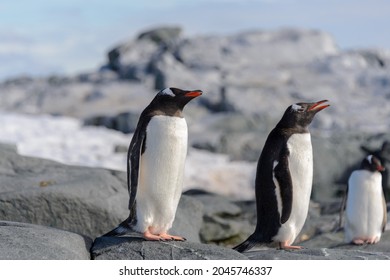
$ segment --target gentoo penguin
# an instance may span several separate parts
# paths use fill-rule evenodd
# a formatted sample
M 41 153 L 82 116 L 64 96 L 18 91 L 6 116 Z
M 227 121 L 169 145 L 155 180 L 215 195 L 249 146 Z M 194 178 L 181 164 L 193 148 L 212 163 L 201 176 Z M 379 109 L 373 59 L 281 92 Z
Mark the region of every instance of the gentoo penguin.
M 316 113 L 328 107 L 327 100 L 323 100 L 315 103 L 299 103 L 288 106 L 282 118 L 276 126 L 270 133 L 266 141 L 258 162 L 255 184 L 257 215 L 257 224 L 254 233 L 245 241 L 233 249 L 243 252 L 252 248 L 257 244 L 264 243 L 278 242 L 281 249 L 300 249 L 301 247 L 291 245 L 301 230 L 307 216 L 312 186 L 313 168 L 313 155 L 310 134 L 308 128 Z
M 360 169 L 353 171 L 348 181 L 348 187 L 346 196 L 345 227 L 344 225 L 345 240 L 346 242 L 360 245 L 365 243 L 372 244 L 377 243 L 380 239 L 381 235 L 385 228 L 387 220 L 387 213 L 386 204 L 382 188 L 382 176 L 380 172 L 385 170 L 378 158 L 370 154 L 362 161 Z
M 379 159 L 384 169 L 385 170 L 381 171 L 382 177 L 382 186 L 386 200 L 390 200 L 390 195 L 389 172 L 389 168 L 385 167 L 389 166 L 390 160 L 390 141 L 385 140 L 382 144 L 381 148 L 376 150 L 365 146 L 361 146 L 361 149 L 368 155 L 372 155 Z
M 176 211 L 182 191 L 188 137 L 187 124 L 182 112 L 185 105 L 194 98 L 202 94 L 202 90 L 183 90 L 176 88 L 167 88 L 160 91 L 141 114 L 135 131 L 129 147 L 127 164 L 129 200 L 129 217 L 113 230 L 103 236 L 120 236 L 132 231 L 141 232 L 146 240 L 185 240 L 185 238 L 168 234 L 174 220 Z

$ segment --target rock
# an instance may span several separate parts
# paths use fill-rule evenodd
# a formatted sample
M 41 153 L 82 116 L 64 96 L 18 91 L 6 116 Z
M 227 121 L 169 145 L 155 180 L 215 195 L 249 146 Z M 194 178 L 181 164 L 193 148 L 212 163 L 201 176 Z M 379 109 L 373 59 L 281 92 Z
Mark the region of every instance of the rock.
M 322 202 L 336 198 L 344 189 L 352 167 L 365 155 L 359 147 L 374 138 L 383 139 L 390 127 L 389 91 L 390 50 L 359 50 L 349 51 L 339 50 L 335 41 L 326 33 L 314 30 L 282 29 L 269 31 L 259 30 L 222 36 L 207 36 L 181 37 L 179 28 L 169 27 L 148 31 L 112 49 L 108 64 L 97 71 L 72 77 L 23 78 L 6 81 L 0 84 L 1 100 L 0 109 L 19 112 L 73 116 L 91 123 L 98 123 L 127 132 L 133 131 L 135 121 L 127 118 L 136 118 L 155 95 L 157 89 L 170 86 L 192 89 L 201 88 L 204 92 L 202 98 L 195 100 L 186 110 L 189 127 L 190 142 L 194 147 L 228 155 L 230 160 L 257 162 L 267 136 L 290 104 L 302 101 L 330 100 L 331 107 L 323 112 L 313 122 L 310 128 L 313 136 L 314 160 L 314 171 L 313 200 Z M 250 179 L 248 163 L 234 166 L 234 173 L 231 177 L 219 174 L 215 177 L 231 179 L 240 176 L 240 187 Z M 377 104 L 381 104 L 381 110 L 377 110 Z M 191 187 L 200 185 L 191 183 Z
M 147 85 L 136 82 L 121 81 L 116 78 L 99 81 L 95 81 L 90 77 L 97 73 L 83 74 L 82 77 L 64 78 L 66 81 L 53 83 L 49 79 L 34 79 L 21 82 L 17 81 L 10 83 L 0 84 L 2 101 L 0 108 L 3 110 L 36 114 L 43 114 L 62 115 L 75 117 L 83 119 L 98 115 L 113 115 L 125 112 L 141 113 L 142 109 L 147 105 L 155 94 Z
M 182 32 L 182 31 L 181 27 L 160 27 L 158 28 L 143 32 L 139 34 L 137 39 L 140 40 L 144 39 L 145 40 L 150 40 L 156 43 L 157 44 L 162 44 L 160 43 L 168 44 L 178 39 Z
M 239 70 L 233 66 L 240 64 L 240 69 L 246 69 L 257 64 L 261 64 L 265 66 L 273 66 L 282 64 L 287 65 L 296 63 L 298 64 L 313 60 L 317 58 L 332 54 L 339 53 L 334 41 L 329 35 L 322 32 L 313 30 L 282 29 L 269 32 L 260 30 L 249 32 L 242 32 L 238 34 L 227 36 L 216 36 L 212 37 L 208 36 L 200 37 L 193 40 L 184 41 L 180 47 L 178 55 L 183 63 L 192 67 L 205 69 L 218 67 L 222 69 Z M 209 52 L 203 52 L 206 48 Z
M 224 224 L 231 224 L 236 230 L 236 234 L 228 239 L 219 241 L 218 244 L 222 244 L 226 246 L 231 247 L 240 243 L 247 239 L 254 231 L 257 223 L 257 217 L 256 202 L 254 201 L 237 201 L 233 203 L 241 208 L 240 214 L 235 216 L 230 216 L 224 215 L 223 217 L 228 221 L 224 221 Z M 319 203 L 311 201 L 309 205 L 309 210 L 307 218 L 301 231 L 294 242 L 297 243 L 307 240 L 309 240 L 320 234 L 332 232 L 338 228 L 339 218 L 338 214 L 336 215 L 321 215 L 321 207 Z M 218 223 L 218 221 L 213 221 L 210 227 L 221 227 Z M 205 225 L 207 224 L 207 220 L 205 218 Z M 203 229 L 205 232 L 205 227 Z
M 172 228 L 169 232 L 175 235 L 184 236 L 188 241 L 195 242 L 200 242 L 200 232 L 202 225 L 203 221 L 202 217 L 203 213 L 203 204 L 196 199 L 190 196 L 186 195 L 182 195 L 180 199 L 174 222 Z
M 327 99 L 337 105 L 322 113 L 314 126 L 331 132 L 347 130 L 353 127 L 356 132 L 388 131 L 389 125 L 385 121 L 389 116 L 388 110 L 377 111 L 375 104 L 385 104 L 389 97 L 387 90 L 390 81 L 388 75 L 390 52 L 386 50 L 367 50 L 343 51 L 338 49 L 335 41 L 327 34 L 317 30 L 283 29 L 266 31 L 260 30 L 223 36 L 200 36 L 185 38 L 180 36 L 180 27 L 163 27 L 146 32 L 116 47 L 109 52 L 108 67 L 103 67 L 94 73 L 82 74 L 75 78 L 67 77 L 50 77 L 46 79 L 21 78 L 0 83 L 2 99 L 1 109 L 38 113 L 53 113 L 69 115 L 93 115 L 100 115 L 104 112 L 110 115 L 126 111 L 123 106 L 131 106 L 123 92 L 131 99 L 138 98 L 146 93 L 152 95 L 155 89 L 170 86 L 189 88 L 199 88 L 199 81 L 203 81 L 201 88 L 206 93 L 203 98 L 193 103 L 207 108 L 212 112 L 240 112 L 246 115 L 258 114 L 276 122 L 280 118 L 283 109 L 294 102 Z M 93 107 L 89 102 L 97 97 L 101 102 L 92 102 Z M 221 88 L 225 93 L 221 101 Z M 346 116 L 346 108 L 352 108 Z
M 103 126 L 107 128 L 112 129 L 126 133 L 133 133 L 135 130 L 139 119 L 139 115 L 129 112 L 123 112 L 113 116 L 109 116 L 105 115 L 89 117 L 84 120 L 84 125 Z
M 240 208 L 233 203 L 226 197 L 218 195 L 204 191 L 195 189 L 193 190 L 189 190 L 184 193 L 185 195 L 189 195 L 199 201 L 203 204 L 203 211 L 204 215 L 209 217 L 214 216 L 236 216 L 242 213 Z
M 263 250 L 251 251 L 243 254 L 252 260 L 390 260 L 390 252 L 370 252 L 362 251 L 358 249 L 354 250 L 331 249 L 325 248 L 318 248 L 316 249 L 305 249 L 294 251 L 288 251 L 272 249 L 268 250 Z
M 253 230 L 252 226 L 242 217 L 246 215 L 239 206 L 225 197 L 200 190 L 190 190 L 184 193 L 201 202 L 203 206 L 203 222 L 200 231 L 200 238 L 203 243 L 224 245 L 225 246 L 230 246 L 248 234 L 249 231 Z
M 298 101 L 329 99 L 334 106 L 322 113 L 313 124 L 313 128 L 328 132 L 348 131 L 352 126 L 357 135 L 362 131 L 371 133 L 388 131 L 389 125 L 384 120 L 389 118 L 389 110 L 377 111 L 375 104 L 387 104 L 389 97 L 387 90 L 390 81 L 388 75 L 390 52 L 386 50 L 367 50 L 343 51 L 338 49 L 335 41 L 326 33 L 314 30 L 284 29 L 269 31 L 260 30 L 224 36 L 199 36 L 188 38 L 180 37 L 180 27 L 164 27 L 142 33 L 138 38 L 134 38 L 112 49 L 109 54 L 108 66 L 100 69 L 94 73 L 83 74 L 76 77 L 51 77 L 44 79 L 20 78 L 0 83 L 2 99 L 1 109 L 23 112 L 65 114 L 80 117 L 100 116 L 106 114 L 110 116 L 124 112 L 137 113 L 143 107 L 133 106 L 133 101 L 145 96 L 149 97 L 155 95 L 155 89 L 170 86 L 189 88 L 199 88 L 199 81 L 203 81 L 201 88 L 206 93 L 192 105 L 207 109 L 211 112 L 238 112 L 248 116 L 257 115 L 273 122 L 273 127 L 287 106 Z M 352 108 L 347 115 L 345 108 Z
M 361 259 L 376 260 L 386 260 L 390 259 L 390 231 L 383 233 L 380 243 L 370 245 L 366 244 L 361 246 L 348 244 L 345 244 L 343 240 L 343 232 L 340 231 L 336 233 L 335 232 L 322 234 L 299 244 L 304 247 L 302 250 L 281 250 L 264 246 L 260 246 L 252 251 L 245 252 L 244 255 L 253 260 L 334 260 L 357 260 Z
M 220 93 L 220 98 L 217 102 L 213 102 L 208 99 L 200 99 L 200 104 L 205 107 L 210 111 L 213 113 L 228 112 L 234 112 L 236 111 L 234 105 L 235 104 L 230 103 L 226 96 L 226 86 L 222 84 L 220 87 L 219 95 Z
M 16 152 L 0 148 L 0 219 L 50 226 L 71 231 L 93 237 L 97 236 L 109 230 L 119 223 L 128 213 L 126 208 L 128 201 L 125 173 L 99 169 L 70 166 L 47 160 L 19 156 Z
M 303 250 L 293 251 L 289 251 L 277 250 L 264 247 L 260 250 L 256 250 L 252 252 L 244 253 L 251 259 L 294 259 L 298 260 L 300 259 L 304 260 L 315 259 L 331 259 L 335 260 L 342 259 L 347 259 L 351 260 L 358 259 L 390 259 L 390 231 L 387 231 L 382 234 L 381 242 L 371 245 L 366 244 L 364 245 L 358 245 L 346 244 L 344 241 L 344 236 L 343 231 L 333 232 L 335 231 L 317 235 L 311 239 L 310 239 L 299 244 L 305 248 Z
M 322 201 L 320 205 L 321 210 L 320 211 L 321 215 L 339 215 L 340 213 L 342 202 L 342 197 L 334 199 L 327 201 Z
M 320 137 L 314 134 L 312 138 L 313 147 L 314 167 L 313 182 L 312 197 L 314 201 L 324 202 L 329 201 L 341 195 L 346 189 L 348 178 L 353 169 L 357 168 L 356 163 L 360 163 L 364 156 L 365 156 L 360 147 L 362 144 L 367 142 L 370 137 L 368 134 L 362 133 L 358 134 L 347 132 L 339 132 L 339 133 L 326 137 Z
M 74 233 L 47 227 L 29 224 L 5 221 L 0 221 L 0 259 L 3 260 L 90 260 L 90 250 L 92 243 L 90 239 Z
M 190 128 L 192 145 L 196 148 L 208 150 L 217 153 L 229 154 L 232 160 L 243 160 L 257 162 L 264 144 L 267 136 L 273 127 L 268 119 L 258 115 L 254 115 L 244 114 L 239 111 L 234 113 L 217 113 L 202 117 L 200 121 L 194 123 Z
M 301 231 L 297 237 L 295 243 L 302 242 L 306 240 L 310 240 L 318 235 L 335 231 L 339 225 L 339 215 L 329 215 L 313 216 L 312 212 L 309 209 L 309 214 Z
M 330 232 L 323 234 L 318 235 L 311 239 L 299 244 L 307 248 L 325 248 L 342 249 L 351 250 L 349 249 L 358 250 L 373 252 L 390 252 L 390 232 L 388 230 L 382 233 L 381 240 L 376 244 L 354 245 L 350 244 L 346 244 L 344 240 L 344 232 L 342 231 L 334 232 Z
M 108 66 L 113 70 L 117 72 L 122 79 L 132 80 L 137 81 L 142 81 L 147 73 L 151 57 L 159 50 L 159 46 L 152 41 L 148 40 L 142 40 L 138 41 L 131 41 L 114 48 L 108 54 L 109 63 Z
M 233 250 L 213 245 L 207 245 L 198 243 L 173 241 L 167 242 L 161 242 L 145 241 L 141 238 L 137 237 L 103 237 L 96 239 L 91 250 L 92 259 L 97 260 L 225 260 L 232 259 L 243 260 L 247 259 L 245 256 Z

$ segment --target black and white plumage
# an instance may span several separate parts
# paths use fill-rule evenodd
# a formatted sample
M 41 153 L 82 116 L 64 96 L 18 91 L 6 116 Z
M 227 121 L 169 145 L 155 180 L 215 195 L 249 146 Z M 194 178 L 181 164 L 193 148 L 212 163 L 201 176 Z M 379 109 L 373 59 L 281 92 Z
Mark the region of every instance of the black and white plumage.
M 346 202 L 345 217 L 345 223 L 344 230 L 346 242 L 360 245 L 365 243 L 372 244 L 376 243 L 380 241 L 381 235 L 385 228 L 387 220 L 387 209 L 384 194 L 382 188 L 382 174 L 380 173 L 384 168 L 379 159 L 372 155 L 369 155 L 362 161 L 360 169 L 353 171 L 350 176 L 348 182 L 348 188 L 342 204 L 343 211 Z M 342 211 L 340 216 L 344 215 Z
M 188 137 L 187 124 L 182 113 L 184 106 L 194 98 L 202 94 L 201 90 L 192 90 L 188 91 L 175 88 L 167 88 L 160 91 L 141 114 L 128 151 L 128 160 L 127 171 L 128 175 L 129 207 L 130 212 L 129 217 L 116 228 L 104 236 L 116 236 L 123 235 L 131 231 L 143 233 L 144 238 L 148 240 L 186 240 L 182 237 L 169 235 L 167 231 L 171 228 L 182 191 Z
M 245 241 L 233 249 L 242 252 L 249 250 L 257 244 L 265 243 L 278 242 L 280 247 L 284 249 L 297 249 L 301 247 L 291 245 L 301 230 L 307 217 L 312 185 L 313 171 L 313 158 L 311 138 L 308 127 L 317 113 L 330 105 L 324 104 L 328 100 L 324 100 L 314 103 L 299 103 L 289 106 L 280 121 L 270 133 L 267 139 L 258 162 L 255 185 L 257 213 L 257 224 L 254 233 Z

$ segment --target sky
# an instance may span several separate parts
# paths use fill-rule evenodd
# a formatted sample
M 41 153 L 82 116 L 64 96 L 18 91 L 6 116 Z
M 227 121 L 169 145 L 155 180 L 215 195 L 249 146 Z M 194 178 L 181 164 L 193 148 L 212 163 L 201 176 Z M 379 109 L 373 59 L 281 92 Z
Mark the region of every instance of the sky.
M 153 1 L 149 0 L 83 0 L 0 0 L 0 80 L 23 75 L 33 76 L 64 75 L 72 75 L 96 70 L 106 62 L 106 53 L 118 44 L 134 38 L 139 33 L 160 26 L 181 26 L 186 37 L 202 35 L 223 35 L 252 30 L 273 30 L 286 27 L 322 30 L 332 35 L 340 49 L 373 48 L 381 48 L 390 49 L 390 0 L 384 0 L 180 0 Z

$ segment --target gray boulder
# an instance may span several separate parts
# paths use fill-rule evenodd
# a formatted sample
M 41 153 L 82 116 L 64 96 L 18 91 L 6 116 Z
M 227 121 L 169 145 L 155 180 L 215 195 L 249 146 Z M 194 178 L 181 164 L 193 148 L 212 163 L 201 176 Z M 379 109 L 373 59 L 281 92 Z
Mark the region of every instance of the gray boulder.
M 286 107 L 294 102 L 327 99 L 331 101 L 332 107 L 324 111 L 313 125 L 313 129 L 332 134 L 353 129 L 356 133 L 365 132 L 371 133 L 388 131 L 389 125 L 386 121 L 389 117 L 388 109 L 378 112 L 376 104 L 386 104 L 389 98 L 387 90 L 390 81 L 388 75 L 390 52 L 385 50 L 341 51 L 329 34 L 314 30 L 284 29 L 269 31 L 260 30 L 224 36 L 198 36 L 190 38 L 180 38 L 180 27 L 164 27 L 148 31 L 112 49 L 109 54 L 108 66 L 94 73 L 89 73 L 75 77 L 36 79 L 23 78 L 5 82 L 0 84 L 2 98 L 1 109 L 23 112 L 63 114 L 82 118 L 105 115 L 111 116 L 124 112 L 138 113 L 148 102 L 139 107 L 139 100 L 149 100 L 157 88 L 172 86 L 186 88 L 201 88 L 206 94 L 192 104 L 198 108 L 205 108 L 211 112 L 237 112 L 251 117 L 257 115 L 275 124 Z
M 135 131 L 139 118 L 139 114 L 135 114 L 130 112 L 123 112 L 113 116 L 102 115 L 89 117 L 84 120 L 84 125 L 101 126 L 123 132 L 124 133 L 132 133 Z
M 245 260 L 247 257 L 230 249 L 213 245 L 209 245 L 197 243 L 172 241 L 166 242 L 161 242 L 145 241 L 139 237 L 101 237 L 96 239 L 91 250 L 92 259 L 99 260 L 183 260 L 219 260 L 238 259 Z
M 186 195 L 182 195 L 180 199 L 174 222 L 172 227 L 169 232 L 173 234 L 185 237 L 188 241 L 200 243 L 200 232 L 203 222 L 202 217 L 203 211 L 203 207 L 202 203 L 191 197 Z
M 200 238 L 203 243 L 210 243 L 227 245 L 235 242 L 236 239 L 241 235 L 246 233 L 245 229 L 247 228 L 248 224 L 245 220 L 240 220 L 241 215 L 243 215 L 241 208 L 225 197 L 199 190 L 190 190 L 185 192 L 185 194 L 190 196 L 203 204 L 203 218 L 200 230 Z
M 14 151 L 7 149 L 0 149 L 0 219 L 50 226 L 90 236 L 95 237 L 109 230 L 127 216 L 126 206 L 128 202 L 128 197 L 124 173 L 100 169 L 73 166 L 69 166 L 51 161 L 42 159 L 20 156 Z
M 29 224 L 5 221 L 0 221 L 0 259 L 3 260 L 90 260 L 90 248 L 92 244 L 92 240 L 77 234 L 65 231 L 47 227 Z
M 18 81 L 19 79 L 6 83 L 0 84 L 2 103 L 1 101 L 0 108 L 8 111 L 38 114 L 48 114 L 69 116 L 84 119 L 95 116 L 104 115 L 111 116 L 125 112 L 140 113 L 145 106 L 149 103 L 155 92 L 146 85 L 138 82 L 120 81 L 116 78 L 99 81 L 95 81 L 93 77 L 96 72 L 78 77 L 60 79 L 60 82 L 54 82 L 49 79 L 35 79 Z
M 138 35 L 138 40 L 145 39 L 150 40 L 156 43 L 157 44 L 168 44 L 178 39 L 181 35 L 182 31 L 181 27 L 160 27 L 158 28 L 146 31 L 143 32 Z
M 221 153 L 228 154 L 232 160 L 243 160 L 255 162 L 259 157 L 267 136 L 274 124 L 266 117 L 254 114 L 252 115 L 239 112 L 231 113 L 218 113 L 204 116 L 190 127 L 191 139 L 192 146 L 196 148 L 208 150 L 215 153 Z

